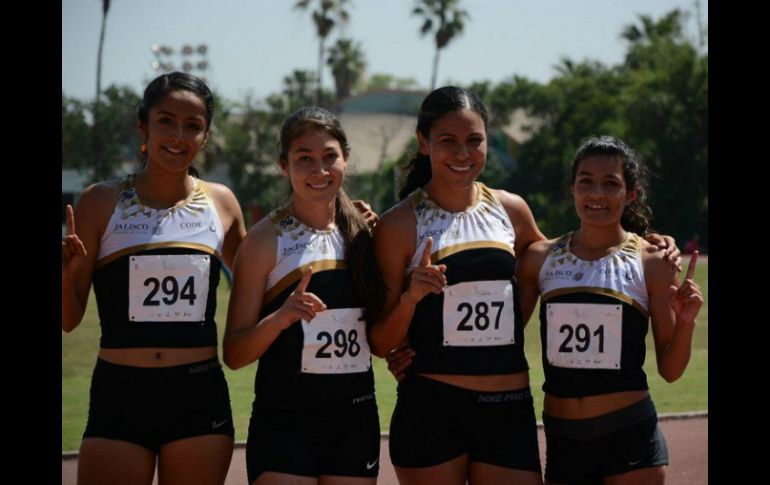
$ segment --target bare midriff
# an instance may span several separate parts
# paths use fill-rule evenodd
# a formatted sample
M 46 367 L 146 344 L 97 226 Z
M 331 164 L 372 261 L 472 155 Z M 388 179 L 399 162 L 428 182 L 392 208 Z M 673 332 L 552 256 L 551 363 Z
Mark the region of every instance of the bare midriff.
M 510 374 L 490 375 L 466 375 L 444 374 L 436 374 L 420 373 L 421 376 L 466 389 L 483 392 L 494 392 L 523 389 L 529 386 L 528 371 Z
M 99 358 L 103 360 L 114 364 L 138 367 L 165 367 L 189 364 L 217 357 L 217 346 L 185 348 L 126 348 L 122 349 L 106 348 L 101 348 L 99 352 Z

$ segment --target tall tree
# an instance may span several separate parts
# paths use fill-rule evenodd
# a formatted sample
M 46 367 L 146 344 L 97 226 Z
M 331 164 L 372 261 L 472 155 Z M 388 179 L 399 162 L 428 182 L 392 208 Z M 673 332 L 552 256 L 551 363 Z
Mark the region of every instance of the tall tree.
M 330 67 L 335 80 L 336 101 L 349 97 L 352 91 L 363 76 L 364 71 L 366 64 L 364 54 L 359 42 L 356 42 L 351 39 L 340 38 L 330 50 L 327 62 Z
M 106 20 L 110 5 L 110 0 L 102 0 L 103 13 L 98 48 L 97 68 L 96 91 L 96 102 L 100 102 L 101 90 L 101 83 L 102 61 L 103 48 L 106 24 Z
M 652 189 L 653 227 L 671 234 L 681 241 L 686 241 L 698 233 L 705 248 L 708 244 L 708 55 L 700 54 L 697 45 L 686 37 L 683 24 L 687 15 L 675 10 L 656 21 L 644 16 L 639 17 L 639 25 L 631 25 L 625 28 L 623 37 L 630 42 L 623 79 L 626 86 L 622 109 L 627 121 L 627 141 L 645 155 L 653 174 Z
M 279 95 L 267 100 L 266 106 L 257 104 L 248 96 L 244 102 L 237 104 L 238 114 L 230 114 L 220 119 L 219 126 L 220 140 L 222 144 L 220 157 L 229 167 L 228 174 L 231 181 L 231 187 L 240 202 L 251 210 L 245 211 L 250 224 L 255 223 L 251 209 L 258 207 L 264 210 L 277 204 L 281 196 L 285 194 L 282 184 L 277 183 L 280 177 L 268 168 L 277 162 L 276 140 L 278 140 L 282 120 L 285 115 L 283 101 Z
M 136 125 L 136 109 L 140 101 L 140 96 L 130 88 L 111 85 L 105 89 L 98 107 L 100 115 L 99 126 L 95 125 L 96 102 L 83 102 L 72 98 L 68 98 L 62 92 L 62 167 L 83 169 L 95 166 L 94 161 L 98 161 L 102 172 L 92 174 L 92 180 L 98 181 L 110 176 L 122 161 L 139 161 L 139 146 L 141 142 Z M 98 146 L 93 140 L 98 137 Z
M 91 128 L 86 119 L 86 106 L 82 101 L 72 98 L 68 98 L 62 91 L 62 135 L 61 139 L 62 143 L 62 168 L 72 168 L 79 169 L 87 166 L 91 158 L 90 147 L 89 142 L 91 134 Z
M 621 37 L 630 43 L 630 48 L 626 55 L 626 65 L 631 68 L 638 68 L 643 60 L 641 58 L 651 45 L 655 45 L 675 43 L 682 43 L 684 40 L 682 23 L 686 15 L 676 8 L 657 21 L 647 15 L 638 15 L 640 25 L 634 24 L 627 25 L 621 33 Z
M 104 150 L 105 142 L 104 138 L 105 132 L 102 128 L 101 123 L 101 83 L 102 61 L 103 48 L 107 16 L 110 5 L 110 0 L 102 0 L 102 8 L 103 12 L 98 49 L 96 89 L 96 95 L 93 116 L 93 134 L 92 138 L 94 161 L 93 159 L 94 173 L 93 175 L 95 180 L 101 180 L 107 178 L 110 174 L 110 166 L 105 157 Z
M 350 3 L 350 0 L 296 0 L 294 8 L 306 11 L 316 7 L 311 12 L 317 35 L 319 40 L 317 80 L 317 85 L 315 103 L 320 105 L 322 93 L 322 77 L 326 39 L 331 32 L 336 26 L 345 24 L 349 19 L 348 11 L 344 8 Z
M 470 18 L 468 12 L 460 8 L 460 0 L 417 0 L 412 12 L 413 15 L 420 17 L 424 20 L 419 32 L 424 36 L 433 31 L 436 49 L 434 56 L 431 84 L 431 90 L 435 89 L 440 51 L 448 45 L 453 39 L 461 34 L 464 28 L 466 20 Z
M 312 85 L 316 80 L 315 75 L 312 71 L 302 70 L 294 70 L 291 74 L 283 77 L 283 87 L 282 92 L 286 99 L 285 112 L 290 113 L 299 108 L 313 104 Z
M 559 235 L 577 223 L 571 201 L 565 186 L 565 174 L 577 147 L 590 135 L 607 134 L 623 138 L 645 159 L 652 175 L 650 203 L 653 211 L 652 227 L 684 242 L 699 233 L 703 248 L 708 246 L 708 56 L 700 54 L 695 41 L 687 40 L 682 23 L 687 15 L 674 11 L 658 19 L 640 16 L 635 24 L 625 28 L 622 35 L 629 43 L 624 63 L 610 68 L 591 60 L 579 62 L 564 58 L 555 67 L 555 76 L 547 85 L 541 85 L 516 77 L 493 88 L 480 83 L 475 87 L 484 95 L 494 119 L 504 120 L 516 108 L 524 108 L 537 126 L 534 136 L 519 147 L 514 170 L 500 185 L 525 197 L 544 233 L 550 236 Z

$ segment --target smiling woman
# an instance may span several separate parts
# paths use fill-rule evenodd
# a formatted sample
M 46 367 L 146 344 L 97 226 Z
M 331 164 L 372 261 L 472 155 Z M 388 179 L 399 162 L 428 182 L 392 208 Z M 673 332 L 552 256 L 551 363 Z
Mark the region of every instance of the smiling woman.
M 233 370 L 259 360 L 255 383 L 255 395 L 248 435 L 246 458 L 249 483 L 337 483 L 369 485 L 376 483 L 380 443 L 379 424 L 369 346 L 366 337 L 368 322 L 376 319 L 383 297 L 381 279 L 373 263 L 372 237 L 365 219 L 350 201 L 342 188 L 350 148 L 340 122 L 333 114 L 321 108 L 309 107 L 296 111 L 284 121 L 281 132 L 279 161 L 280 170 L 289 180 L 293 194 L 287 204 L 276 209 L 251 228 L 236 257 L 224 347 L 224 360 Z
M 140 130 L 146 142 L 143 146 L 143 152 L 147 158 L 152 158 L 155 167 L 170 171 L 187 170 L 190 166 L 190 154 L 197 154 L 199 147 L 203 147 L 209 133 L 204 100 L 195 94 L 188 91 L 171 91 L 151 108 L 149 114 L 140 113 Z
M 571 188 L 581 227 L 554 240 L 536 242 L 524 254 L 517 269 L 523 321 L 528 321 L 539 296 L 545 397 L 543 419 L 547 447 L 546 480 L 550 483 L 664 484 L 668 454 L 666 442 L 661 434 L 643 366 L 646 355 L 645 336 L 652 327 L 658 372 L 669 383 L 682 377 L 690 358 L 695 319 L 704 300 L 693 279 L 698 252 L 692 257 L 684 282 L 678 284 L 675 267 L 665 260 L 665 254 L 639 236 L 646 232 L 651 213 L 646 204 L 646 170 L 639 156 L 620 139 L 609 136 L 592 137 L 580 147 L 573 161 Z
M 370 327 L 370 340 L 374 354 L 383 357 L 408 339 L 415 357 L 399 387 L 390 430 L 390 455 L 400 482 L 418 484 L 443 483 L 541 483 L 536 422 L 524 351 L 524 329 L 516 302 L 516 284 L 513 277 L 517 256 L 536 240 L 544 239 L 525 201 L 517 195 L 487 187 L 475 180 L 485 166 L 487 151 L 487 110 L 475 93 L 449 85 L 431 92 L 421 104 L 416 134 L 420 148 L 406 168 L 407 178 L 400 192 L 401 202 L 384 214 L 375 229 L 375 254 L 386 285 L 385 317 Z
M 198 179 L 190 164 L 203 147 L 210 130 L 214 110 L 213 97 L 206 84 L 193 76 L 177 72 L 160 76 L 149 84 L 137 113 L 145 165 L 137 174 L 89 186 L 83 193 L 75 210 L 67 206 L 67 230 L 62 242 L 62 329 L 69 333 L 83 318 L 89 290 L 93 280 L 102 333 L 99 354 L 92 380 L 88 418 L 79 455 L 78 484 L 117 483 L 151 484 L 156 468 L 160 482 L 223 484 L 233 450 L 233 426 L 227 384 L 217 357 L 217 337 L 214 316 L 221 265 L 232 266 L 235 252 L 245 233 L 242 211 L 230 189 Z
M 389 358 L 391 372 L 399 378 L 398 397 L 391 422 L 390 453 L 400 482 L 416 484 L 449 483 L 542 483 L 533 400 L 529 384 L 528 362 L 524 353 L 524 325 L 515 270 L 531 248 L 545 240 L 526 202 L 518 195 L 485 186 L 475 179 L 483 170 L 487 153 L 487 110 L 475 94 L 452 85 L 432 91 L 421 104 L 417 126 L 418 151 L 405 167 L 406 179 L 399 193 L 402 201 L 382 216 L 375 229 L 375 254 L 387 288 L 383 317 L 368 329 L 373 354 Z M 611 207 L 615 212 L 624 195 L 619 193 L 616 199 L 588 197 L 584 204 L 597 217 Z M 587 185 L 598 183 L 611 186 L 618 182 L 616 175 L 580 173 Z

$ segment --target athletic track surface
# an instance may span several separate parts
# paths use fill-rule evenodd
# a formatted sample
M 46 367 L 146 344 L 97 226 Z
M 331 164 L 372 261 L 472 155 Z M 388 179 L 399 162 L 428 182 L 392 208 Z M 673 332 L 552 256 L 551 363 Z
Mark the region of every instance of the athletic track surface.
M 667 442 L 669 453 L 669 462 L 666 485 L 708 485 L 708 413 L 686 413 L 675 415 L 660 414 L 660 425 Z M 237 443 L 225 485 L 246 485 L 245 448 L 243 443 Z M 388 439 L 384 436 L 381 443 L 379 485 L 397 485 L 397 479 L 388 454 Z M 76 485 L 77 455 L 67 455 L 62 457 L 62 485 Z M 538 429 L 541 457 L 541 465 L 545 463 L 544 451 L 545 447 L 542 426 Z M 157 480 L 152 483 L 157 485 Z

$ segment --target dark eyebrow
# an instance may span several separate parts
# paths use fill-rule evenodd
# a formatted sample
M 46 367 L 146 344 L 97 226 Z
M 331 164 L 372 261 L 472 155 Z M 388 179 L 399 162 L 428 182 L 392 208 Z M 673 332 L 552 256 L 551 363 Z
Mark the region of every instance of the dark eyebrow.
M 164 115 L 176 118 L 178 116 L 174 113 L 160 110 L 158 113 L 160 115 Z M 186 119 L 190 120 L 194 120 L 198 121 L 203 122 L 205 121 L 203 117 L 197 115 L 195 116 L 189 117 Z
M 308 148 L 304 147 L 300 147 L 295 150 L 294 149 L 294 153 L 303 152 L 307 152 L 309 153 L 313 151 Z
M 453 133 L 449 132 L 441 132 L 436 135 L 440 137 L 443 136 L 448 136 L 457 137 L 457 135 Z M 479 132 L 473 132 L 468 135 L 468 137 L 477 136 L 483 136 L 483 133 Z

